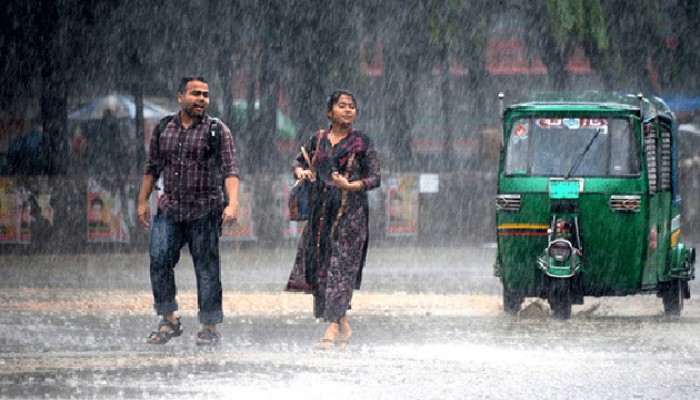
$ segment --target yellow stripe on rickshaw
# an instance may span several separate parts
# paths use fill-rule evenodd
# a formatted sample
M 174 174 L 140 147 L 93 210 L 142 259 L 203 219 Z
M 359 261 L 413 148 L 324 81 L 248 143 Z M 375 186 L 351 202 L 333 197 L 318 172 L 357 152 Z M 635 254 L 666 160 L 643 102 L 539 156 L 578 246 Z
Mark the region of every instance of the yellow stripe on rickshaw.
M 520 223 L 506 223 L 498 226 L 498 230 L 515 229 L 528 229 L 541 230 L 539 229 L 545 230 L 549 229 L 549 225 L 545 224 Z

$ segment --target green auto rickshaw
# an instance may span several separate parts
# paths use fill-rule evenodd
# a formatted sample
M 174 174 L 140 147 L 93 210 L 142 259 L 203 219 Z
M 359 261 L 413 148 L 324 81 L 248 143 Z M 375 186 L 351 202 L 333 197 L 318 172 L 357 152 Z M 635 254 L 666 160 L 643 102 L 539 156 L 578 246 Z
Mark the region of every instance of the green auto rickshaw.
M 694 278 L 695 251 L 681 242 L 681 208 L 676 119 L 662 99 L 637 95 L 588 93 L 575 95 L 536 95 L 502 110 L 503 142 L 499 161 L 498 188 L 496 203 L 497 249 L 494 273 L 502 282 L 504 312 L 518 314 L 525 297 L 537 297 L 548 300 L 554 318 L 569 319 L 573 304 L 583 304 L 585 296 L 623 296 L 641 293 L 654 293 L 661 297 L 666 315 L 679 316 L 685 300 L 690 297 L 688 281 Z

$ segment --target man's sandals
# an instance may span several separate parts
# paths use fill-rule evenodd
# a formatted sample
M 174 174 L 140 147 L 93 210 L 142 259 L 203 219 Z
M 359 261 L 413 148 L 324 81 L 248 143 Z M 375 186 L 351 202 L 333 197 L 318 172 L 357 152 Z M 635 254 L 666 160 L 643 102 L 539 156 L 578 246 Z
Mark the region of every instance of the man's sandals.
M 220 344 L 221 336 L 216 330 L 212 330 L 207 328 L 203 328 L 198 334 L 196 341 L 196 345 L 212 345 L 212 346 Z
M 152 331 L 147 340 L 147 343 L 152 344 L 164 344 L 168 342 L 172 337 L 180 337 L 183 331 L 180 321 L 180 317 L 176 318 L 176 323 L 172 323 L 164 318 L 160 321 L 157 331 Z

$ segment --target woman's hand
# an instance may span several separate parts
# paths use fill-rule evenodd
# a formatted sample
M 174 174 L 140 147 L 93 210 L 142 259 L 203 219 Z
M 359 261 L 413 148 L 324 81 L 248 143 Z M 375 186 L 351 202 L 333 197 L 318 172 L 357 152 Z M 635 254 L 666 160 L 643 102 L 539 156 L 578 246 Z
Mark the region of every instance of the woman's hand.
M 305 179 L 309 179 L 310 181 L 314 181 L 315 179 L 314 175 L 311 170 L 307 169 L 304 169 L 298 166 L 295 170 L 295 174 L 297 178 L 297 179 L 301 180 Z
M 357 191 L 361 189 L 361 182 L 349 182 L 344 176 L 337 172 L 333 172 L 331 175 L 335 186 L 342 190 Z

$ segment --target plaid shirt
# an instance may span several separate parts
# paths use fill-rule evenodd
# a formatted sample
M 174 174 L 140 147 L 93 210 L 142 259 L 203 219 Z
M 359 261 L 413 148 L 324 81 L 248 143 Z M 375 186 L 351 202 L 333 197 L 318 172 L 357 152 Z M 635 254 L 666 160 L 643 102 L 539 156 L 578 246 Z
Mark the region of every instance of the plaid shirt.
M 205 216 L 224 203 L 223 182 L 218 179 L 216 174 L 211 171 L 215 156 L 205 154 L 211 118 L 207 115 L 200 121 L 187 128 L 183 128 L 181 118 L 178 112 L 162 131 L 158 141 L 154 130 L 150 140 L 149 155 L 144 170 L 144 174 L 152 175 L 156 180 L 162 175 L 162 193 L 158 202 L 158 209 L 179 221 L 191 221 Z M 221 145 L 221 165 L 223 177 L 238 176 L 239 172 L 235 147 L 230 130 L 225 124 L 220 123 Z

